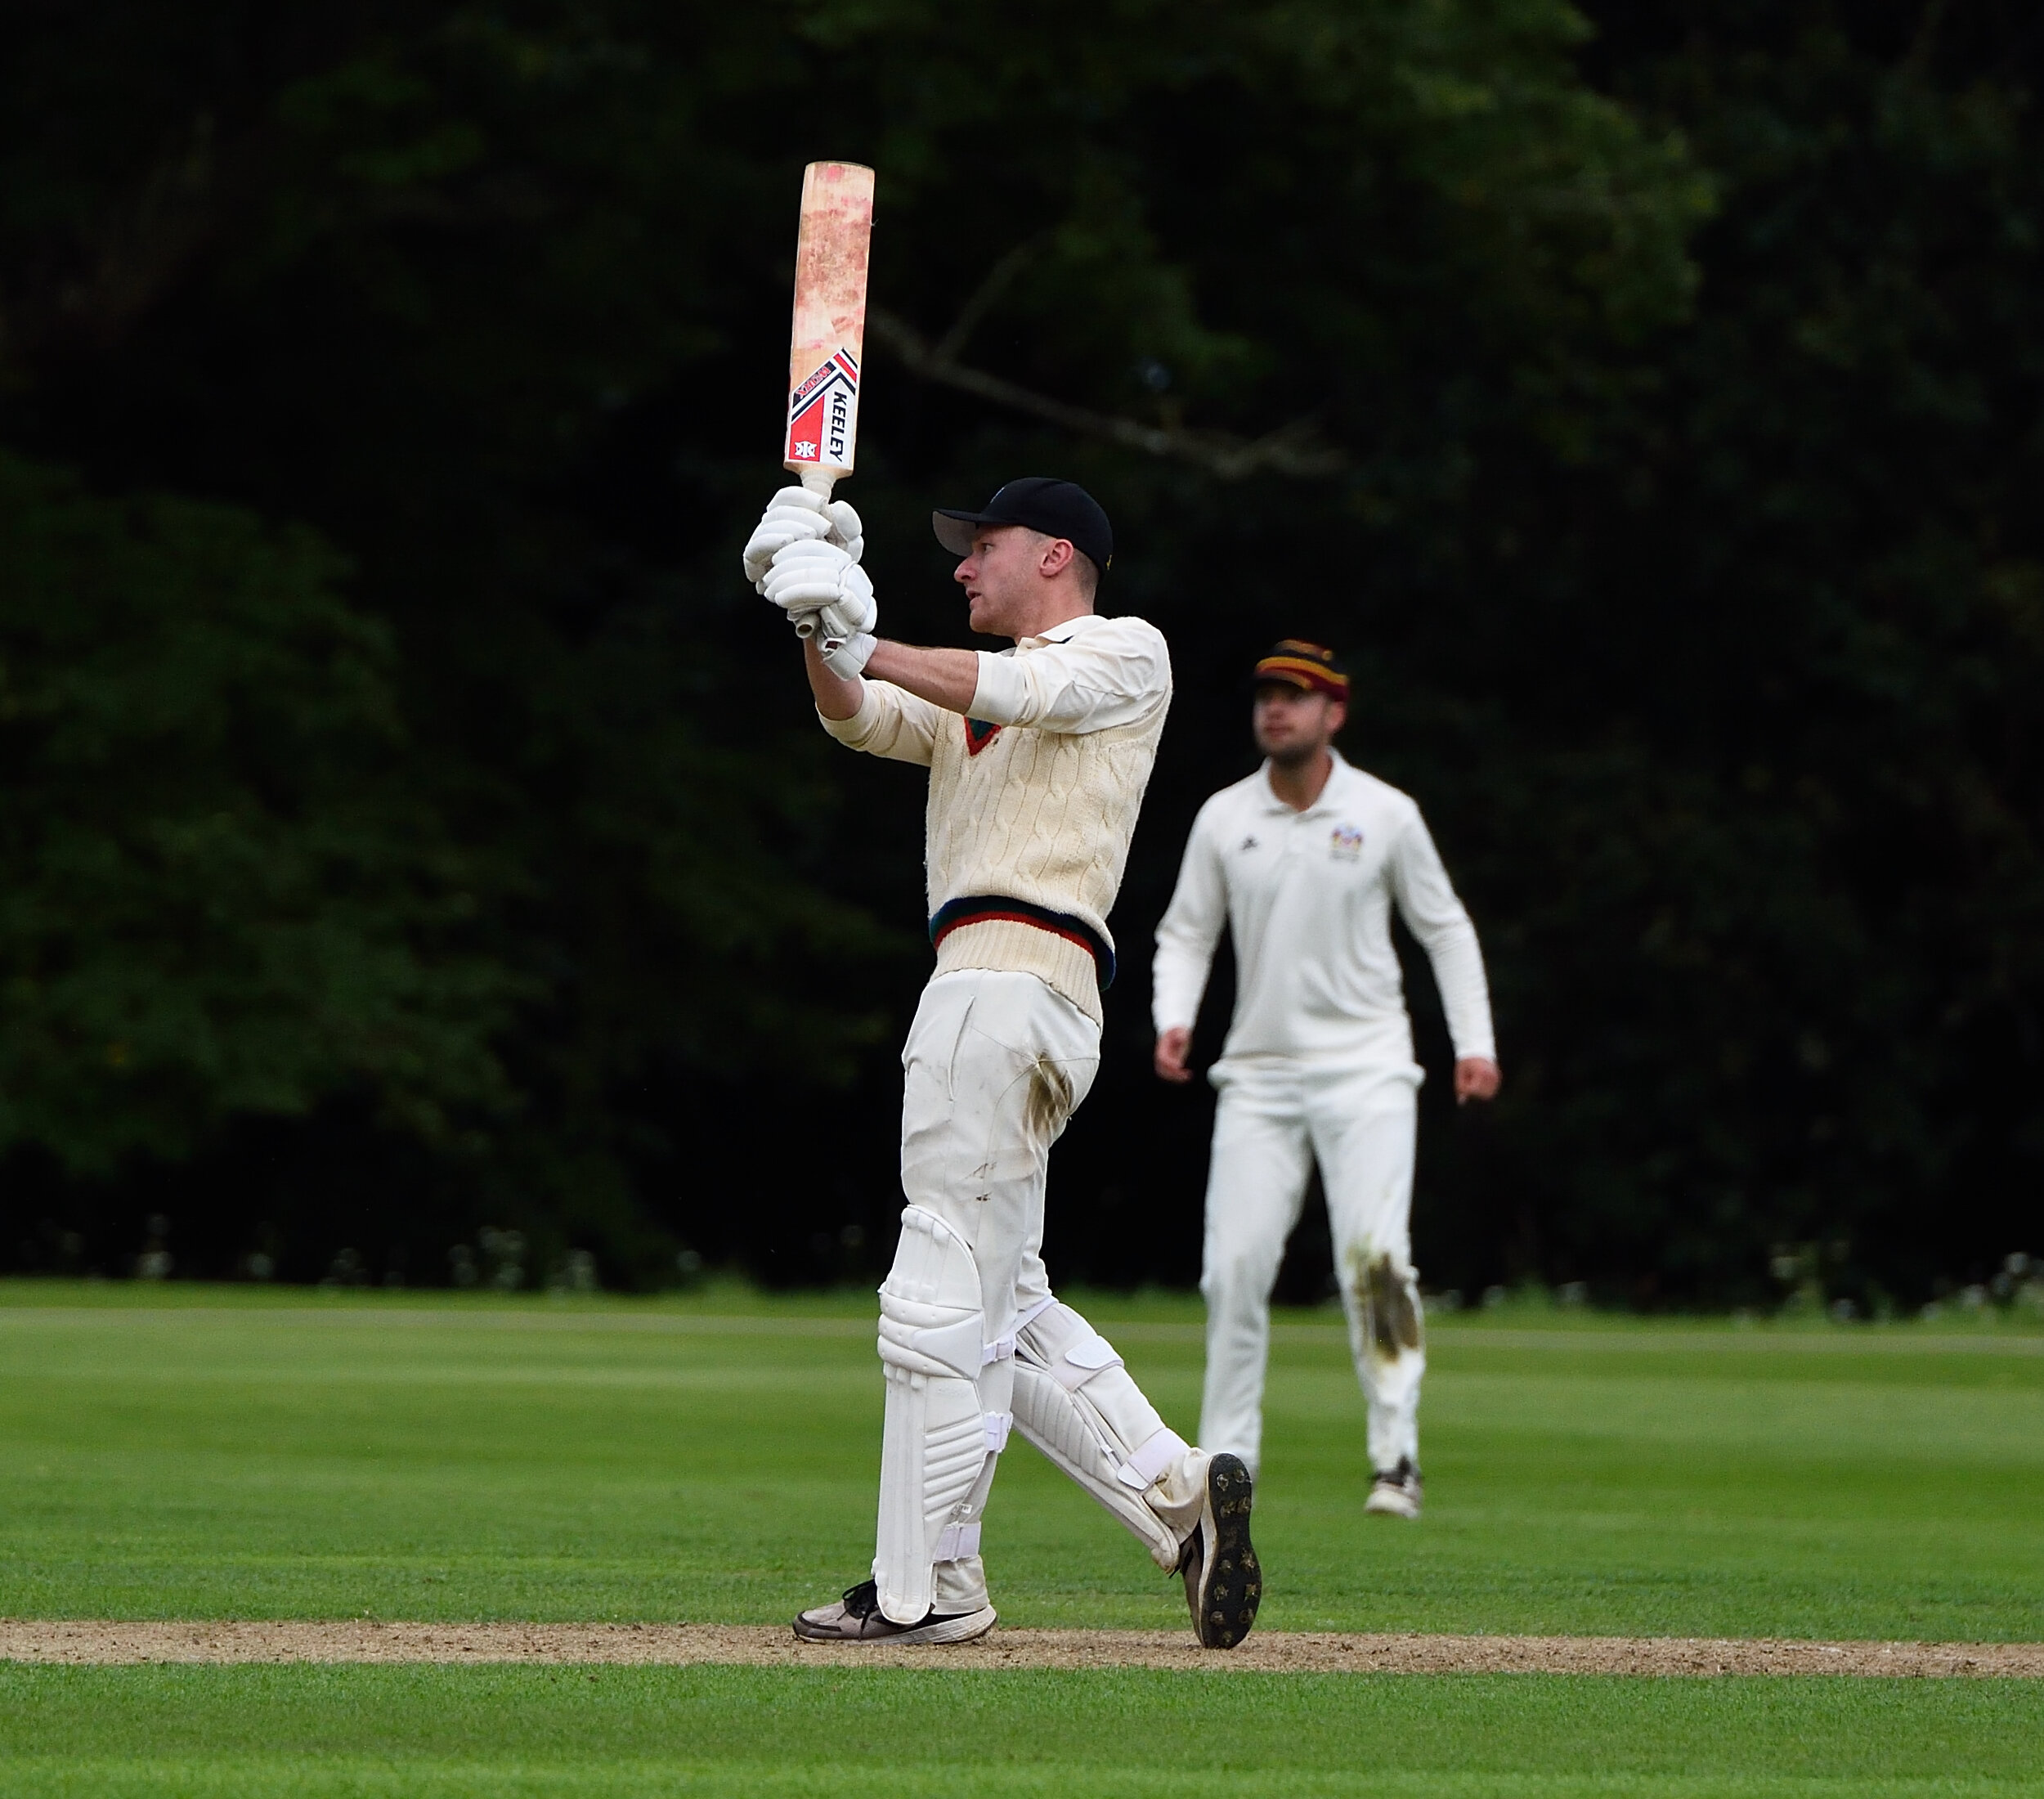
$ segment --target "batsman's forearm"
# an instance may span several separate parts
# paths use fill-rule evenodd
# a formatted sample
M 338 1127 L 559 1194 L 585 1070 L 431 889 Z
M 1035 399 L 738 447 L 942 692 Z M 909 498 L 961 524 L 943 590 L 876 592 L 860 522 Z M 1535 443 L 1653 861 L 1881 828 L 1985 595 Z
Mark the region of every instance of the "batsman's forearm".
M 841 722 L 856 716 L 863 698 L 863 683 L 856 679 L 846 680 L 836 675 L 823 661 L 815 635 L 802 639 L 805 665 L 818 710 L 824 718 Z
M 882 640 L 876 646 L 865 672 L 873 679 L 885 680 L 951 712 L 970 716 L 979 681 L 980 660 L 976 652 L 946 648 L 926 648 Z

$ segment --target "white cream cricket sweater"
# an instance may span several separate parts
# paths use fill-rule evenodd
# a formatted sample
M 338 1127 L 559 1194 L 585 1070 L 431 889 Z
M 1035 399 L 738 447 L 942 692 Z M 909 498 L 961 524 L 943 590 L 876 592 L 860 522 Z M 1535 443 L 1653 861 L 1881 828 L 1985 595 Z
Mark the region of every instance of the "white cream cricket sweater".
M 933 920 L 951 900 L 994 895 L 1075 918 L 1112 949 L 1105 920 L 1117 895 L 1172 692 L 1168 651 L 1161 633 L 1141 619 L 1084 615 L 998 654 L 983 652 L 971 718 L 961 718 L 886 682 L 866 680 L 858 711 L 849 720 L 822 720 L 831 736 L 858 750 L 930 768 L 926 819 L 926 886 Z M 1102 1017 L 1095 958 L 1081 938 L 1014 918 L 961 924 L 941 935 L 935 972 L 976 967 L 1034 973 L 1098 1022 Z

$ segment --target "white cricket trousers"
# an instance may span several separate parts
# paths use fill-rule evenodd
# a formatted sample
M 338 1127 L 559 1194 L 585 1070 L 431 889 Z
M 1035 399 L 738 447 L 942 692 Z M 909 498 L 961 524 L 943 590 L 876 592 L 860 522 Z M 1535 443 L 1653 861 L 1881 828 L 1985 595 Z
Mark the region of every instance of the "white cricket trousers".
M 1373 1469 L 1390 1471 L 1404 1458 L 1418 1465 L 1417 1415 L 1424 1356 L 1421 1305 L 1410 1256 L 1410 1219 L 1420 1070 L 1411 1063 L 1357 1070 L 1273 1057 L 1217 1065 L 1209 1077 L 1219 1092 L 1207 1191 L 1202 1290 L 1208 1303 L 1207 1358 L 1199 1442 L 1210 1451 L 1232 1451 L 1255 1470 L 1260 1458 L 1271 1296 L 1289 1236 L 1298 1223 L 1313 1162 L 1320 1166 L 1355 1365 L 1368 1407 L 1367 1445 Z
M 881 1352 L 888 1380 L 874 1572 L 883 1612 L 899 1622 L 918 1622 L 926 1605 L 949 1615 L 988 1604 L 978 1523 L 1011 1424 L 1118 1518 L 1164 1568 L 1172 1568 L 1203 1503 L 1205 1460 L 1164 1425 L 1112 1348 L 1080 1315 L 1054 1299 L 1041 1254 L 1048 1154 L 1097 1074 L 1100 1032 L 1092 1021 L 1033 974 L 961 969 L 935 977 L 926 988 L 905 1047 L 902 1178 L 907 1207 L 893 1267 L 881 1292 Z

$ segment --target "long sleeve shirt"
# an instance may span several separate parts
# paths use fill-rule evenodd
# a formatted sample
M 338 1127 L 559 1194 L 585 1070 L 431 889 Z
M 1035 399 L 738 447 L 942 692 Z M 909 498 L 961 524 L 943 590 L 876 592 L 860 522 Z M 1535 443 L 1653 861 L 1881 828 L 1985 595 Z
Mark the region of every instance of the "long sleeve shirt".
M 1296 813 L 1272 791 L 1266 768 L 1211 796 L 1198 814 L 1185 853 L 1177 889 L 1156 935 L 1153 1013 L 1158 1031 L 1194 1024 L 1222 925 L 1231 928 L 1239 974 L 1236 1006 L 1222 1059 L 1280 1056 L 1365 1066 L 1412 1061 L 1411 1030 L 1390 925 L 1393 906 L 1430 956 L 1457 1057 L 1495 1056 L 1487 985 L 1476 931 L 1453 888 L 1414 800 L 1347 762 L 1336 753 L 1332 774 L 1312 806 Z
M 1112 951 L 1105 920 L 1116 897 L 1172 693 L 1169 654 L 1163 634 L 1142 619 L 1085 615 L 1019 643 L 1012 651 L 980 653 L 972 716 L 961 718 L 885 681 L 864 680 L 858 709 L 849 720 L 822 720 L 829 734 L 857 750 L 930 767 L 926 858 L 929 908 L 934 921 L 951 900 L 1000 895 L 1077 920 Z M 1091 949 L 1046 924 L 991 917 L 945 931 L 939 944 L 937 973 L 961 967 L 1034 972 L 1098 1021 L 1100 967 Z

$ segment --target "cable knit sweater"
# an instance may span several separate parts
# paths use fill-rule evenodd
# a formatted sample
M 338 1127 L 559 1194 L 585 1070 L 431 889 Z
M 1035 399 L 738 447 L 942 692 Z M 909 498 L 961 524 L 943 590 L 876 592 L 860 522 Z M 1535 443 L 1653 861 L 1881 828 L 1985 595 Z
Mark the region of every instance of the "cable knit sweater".
M 960 896 L 999 895 L 1076 917 L 1109 943 L 1105 920 L 1116 897 L 1172 695 L 1168 652 L 1161 633 L 1142 619 L 1083 615 L 997 654 L 982 652 L 971 717 L 961 718 L 886 682 L 866 680 L 858 711 L 845 721 L 822 720 L 830 734 L 857 750 L 929 767 L 926 874 L 930 913 Z M 1033 924 L 1002 920 L 966 924 L 943 937 L 935 971 L 979 967 L 1034 973 L 1096 1021 L 1102 1017 L 1095 962 L 1087 948 Z

